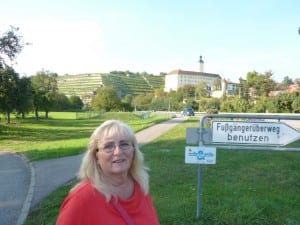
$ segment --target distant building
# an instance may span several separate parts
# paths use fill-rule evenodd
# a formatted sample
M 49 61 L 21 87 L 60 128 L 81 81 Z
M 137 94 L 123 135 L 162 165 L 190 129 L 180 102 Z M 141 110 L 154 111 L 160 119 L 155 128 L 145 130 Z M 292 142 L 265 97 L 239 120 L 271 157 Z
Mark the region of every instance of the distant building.
M 205 82 L 208 88 L 212 89 L 213 83 L 215 79 L 221 79 L 221 76 L 217 74 L 209 73 L 205 73 L 204 70 L 204 62 L 202 58 L 202 56 L 201 55 L 199 60 L 200 68 L 200 72 L 191 71 L 179 70 L 181 69 L 171 71 L 171 72 L 165 75 L 165 86 L 164 90 L 165 92 L 176 91 L 185 85 L 192 85 L 194 86 L 201 81 Z
M 221 85 L 221 90 L 213 90 L 211 94 L 212 97 L 220 98 L 224 95 L 235 95 L 239 86 L 239 84 L 234 82 L 227 81 L 224 79 L 223 78 Z

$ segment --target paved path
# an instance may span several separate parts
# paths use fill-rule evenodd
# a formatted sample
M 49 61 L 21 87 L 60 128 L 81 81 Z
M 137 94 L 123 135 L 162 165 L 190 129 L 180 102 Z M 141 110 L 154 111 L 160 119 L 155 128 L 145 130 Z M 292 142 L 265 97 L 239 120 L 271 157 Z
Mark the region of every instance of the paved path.
M 30 180 L 30 169 L 25 159 L 20 156 L 16 154 L 12 154 L 8 152 L 0 152 L 0 225 L 11 225 L 16 224 L 21 213 L 23 207 L 23 203 L 25 200 L 28 192 Z
M 77 172 L 83 155 L 79 155 L 48 160 L 44 160 L 31 163 L 28 164 L 26 160 L 21 156 L 15 154 L 0 152 L 0 219 L 1 225 L 22 225 L 28 213 L 29 209 L 37 205 L 41 200 L 63 184 L 75 178 Z M 186 119 L 182 117 L 178 117 L 146 129 L 137 133 L 136 136 L 140 146 L 146 144 L 160 136 L 167 131 L 171 129 Z

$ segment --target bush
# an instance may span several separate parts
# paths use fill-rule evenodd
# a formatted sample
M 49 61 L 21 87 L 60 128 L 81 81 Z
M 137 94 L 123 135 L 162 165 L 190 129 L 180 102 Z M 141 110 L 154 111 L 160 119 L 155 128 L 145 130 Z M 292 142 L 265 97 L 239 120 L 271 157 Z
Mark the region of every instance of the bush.
M 211 109 L 207 109 L 206 112 L 208 114 L 218 114 L 218 109 L 212 108 Z

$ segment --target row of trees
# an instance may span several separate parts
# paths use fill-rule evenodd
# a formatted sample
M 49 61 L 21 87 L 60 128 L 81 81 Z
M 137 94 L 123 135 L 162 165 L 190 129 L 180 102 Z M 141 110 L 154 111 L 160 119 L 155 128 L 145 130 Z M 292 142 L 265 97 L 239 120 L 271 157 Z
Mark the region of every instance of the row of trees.
M 4 69 L 0 69 L 0 111 L 6 115 L 7 123 L 10 123 L 10 115 L 14 112 L 24 118 L 26 113 L 34 111 L 36 120 L 39 120 L 39 111 L 45 111 L 45 117 L 48 118 L 48 114 L 50 110 L 54 111 L 71 110 L 81 110 L 83 106 L 81 99 L 77 96 L 66 97 L 65 95 L 58 92 L 57 83 L 56 78 L 57 74 L 46 71 L 39 71 L 36 75 L 29 78 L 27 77 L 19 77 L 19 74 L 15 72 L 12 67 L 5 67 Z

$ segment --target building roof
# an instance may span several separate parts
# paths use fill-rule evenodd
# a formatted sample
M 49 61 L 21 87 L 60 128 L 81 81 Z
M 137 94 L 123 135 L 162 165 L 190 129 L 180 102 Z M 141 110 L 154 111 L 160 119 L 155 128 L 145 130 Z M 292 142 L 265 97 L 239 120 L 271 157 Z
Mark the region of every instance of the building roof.
M 174 74 L 181 75 L 196 75 L 210 77 L 216 77 L 221 79 L 221 76 L 217 74 L 209 73 L 200 72 L 190 71 L 186 71 L 178 69 L 179 70 L 174 70 L 167 74 L 168 75 Z

